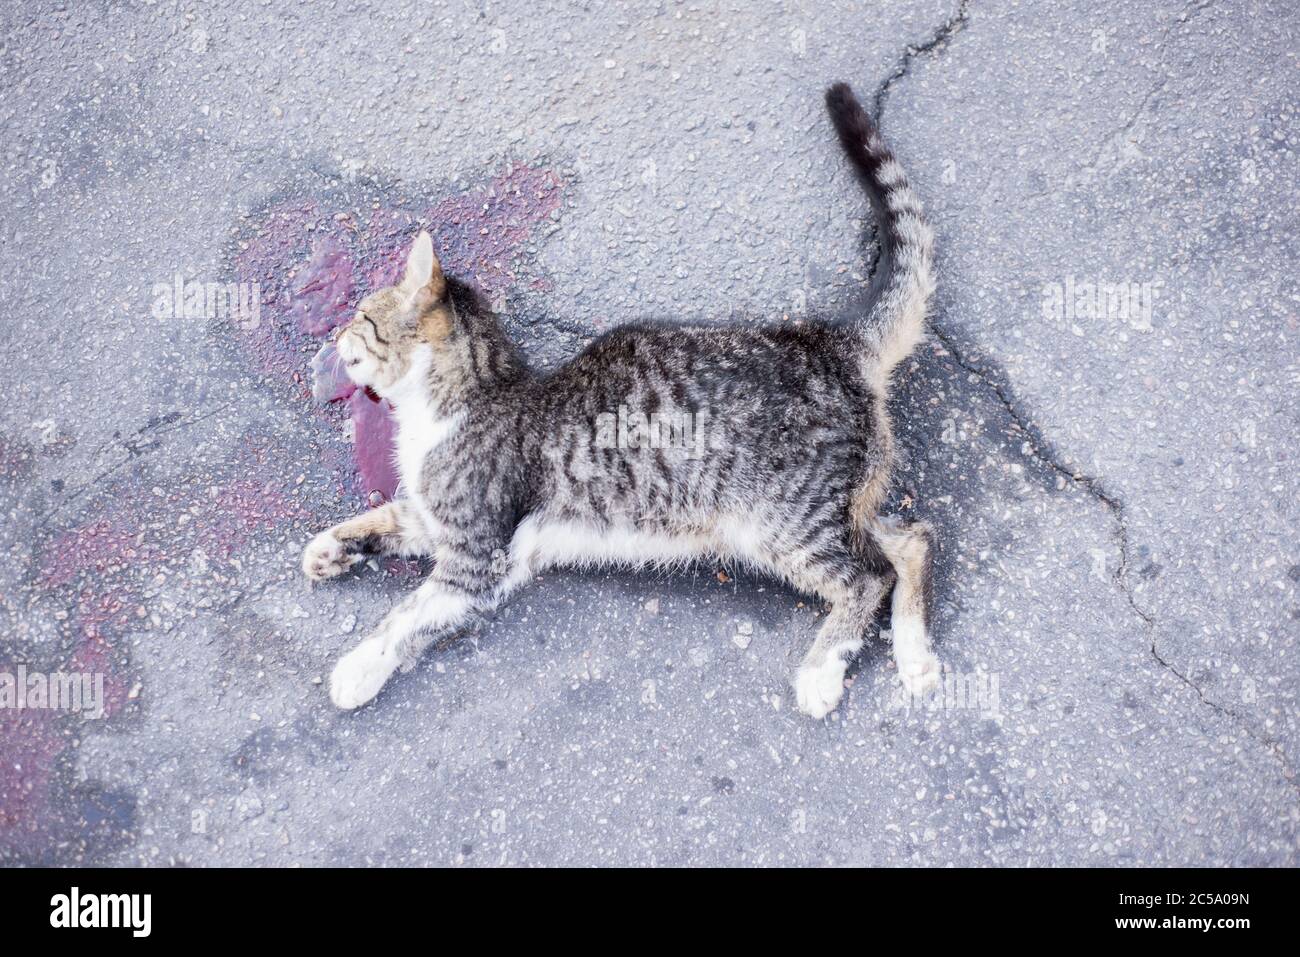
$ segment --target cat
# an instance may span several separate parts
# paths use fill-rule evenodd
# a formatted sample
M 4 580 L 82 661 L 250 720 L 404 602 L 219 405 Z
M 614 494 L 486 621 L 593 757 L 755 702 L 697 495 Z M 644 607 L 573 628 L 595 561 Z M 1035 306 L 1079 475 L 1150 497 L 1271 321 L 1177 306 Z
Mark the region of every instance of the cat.
M 878 221 L 880 257 L 863 314 L 840 325 L 815 321 L 762 326 L 623 325 L 603 335 L 555 372 L 536 372 L 470 287 L 443 272 L 426 231 L 414 239 L 400 284 L 367 295 L 333 342 L 352 382 L 373 390 L 394 405 L 400 490 L 396 499 L 318 534 L 303 551 L 302 567 L 312 581 L 338 576 L 368 554 L 432 557 L 429 577 L 384 618 L 376 630 L 338 661 L 330 680 L 330 698 L 342 710 L 370 702 L 396 670 L 407 670 L 431 642 L 452 636 L 498 606 L 539 572 L 553 566 L 676 564 L 712 557 L 742 562 L 828 602 L 830 609 L 793 679 L 796 704 L 808 716 L 821 719 L 841 703 L 847 666 L 858 652 L 879 607 L 892 587 L 892 648 L 902 686 L 913 696 L 937 687 L 941 670 L 928 636 L 933 531 L 927 525 L 879 516 L 895 457 L 887 401 L 893 369 L 924 339 L 927 307 L 933 292 L 933 234 L 904 173 L 847 84 L 834 84 L 824 95 L 832 123 Z

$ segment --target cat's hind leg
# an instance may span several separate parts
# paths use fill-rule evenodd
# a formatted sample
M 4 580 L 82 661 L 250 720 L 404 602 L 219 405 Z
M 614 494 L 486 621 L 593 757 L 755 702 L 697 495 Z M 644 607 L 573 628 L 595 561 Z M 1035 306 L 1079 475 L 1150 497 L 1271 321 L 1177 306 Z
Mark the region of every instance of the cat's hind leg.
M 881 576 L 865 570 L 850 583 L 816 590 L 832 601 L 832 607 L 814 642 L 804 657 L 795 675 L 794 688 L 799 709 L 813 718 L 820 719 L 837 707 L 844 693 L 844 680 L 847 669 L 862 647 L 866 633 L 889 586 L 893 576 Z
M 940 679 L 940 663 L 932 649 L 928 629 L 932 596 L 932 549 L 933 533 L 929 525 L 923 522 L 904 524 L 894 519 L 876 518 L 867 523 L 866 529 L 895 570 L 898 578 L 891 605 L 893 651 L 900 679 L 906 691 L 913 696 L 923 695 L 938 686 Z
M 410 502 L 399 500 L 381 506 L 319 533 L 305 548 L 302 557 L 303 572 L 310 580 L 319 581 L 340 575 L 369 554 L 397 554 L 410 556 L 427 554 L 433 547 L 419 513 Z
M 831 609 L 793 678 L 797 708 L 818 720 L 836 708 L 842 699 L 847 668 L 861 649 L 883 599 L 895 580 L 895 569 L 873 540 L 862 535 L 856 523 L 833 520 L 819 523 L 804 522 L 798 535 L 768 545 L 758 560 L 779 573 L 797 589 L 817 596 L 829 603 Z

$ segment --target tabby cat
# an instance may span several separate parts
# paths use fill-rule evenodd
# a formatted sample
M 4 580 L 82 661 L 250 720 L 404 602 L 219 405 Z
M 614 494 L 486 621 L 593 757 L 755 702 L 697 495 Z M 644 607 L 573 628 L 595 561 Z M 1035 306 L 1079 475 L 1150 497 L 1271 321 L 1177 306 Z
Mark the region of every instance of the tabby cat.
M 396 500 L 318 534 L 304 550 L 302 568 L 313 581 L 338 575 L 369 554 L 433 557 L 430 576 L 334 667 L 329 691 L 336 706 L 350 710 L 371 701 L 395 671 L 408 669 L 431 642 L 452 635 L 496 607 L 543 569 L 554 566 L 673 564 L 712 556 L 749 564 L 829 603 L 830 610 L 792 681 L 799 709 L 817 719 L 836 708 L 843 694 L 845 671 L 892 586 L 892 649 L 904 689 L 918 695 L 938 685 L 940 667 L 928 640 L 931 531 L 921 523 L 906 524 L 879 515 L 895 454 L 886 405 L 892 371 L 921 341 L 932 288 L 932 233 L 899 165 L 847 85 L 837 83 L 825 93 L 830 118 L 878 219 L 881 255 L 867 308 L 851 322 L 739 326 L 625 325 L 600 337 L 556 372 L 536 372 L 470 288 L 443 273 L 426 231 L 414 239 L 401 284 L 368 295 L 334 341 L 349 378 L 393 403 L 401 490 Z

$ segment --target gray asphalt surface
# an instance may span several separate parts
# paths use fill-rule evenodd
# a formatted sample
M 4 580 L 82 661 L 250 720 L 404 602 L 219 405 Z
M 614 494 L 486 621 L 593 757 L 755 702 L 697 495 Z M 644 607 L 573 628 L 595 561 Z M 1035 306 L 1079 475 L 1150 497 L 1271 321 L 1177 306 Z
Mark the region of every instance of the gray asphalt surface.
M 0 665 L 106 673 L 106 717 L 0 710 L 0 862 L 227 865 L 430 864 L 1294 865 L 1300 857 L 1297 485 L 1296 20 L 1286 2 L 904 2 L 788 4 L 237 3 L 6 4 L 1 41 L 3 405 L 0 415 Z M 360 713 L 335 713 L 320 680 L 416 580 L 417 569 L 389 564 L 312 590 L 298 571 L 298 552 L 313 532 L 362 508 L 342 412 L 313 405 L 302 381 L 317 340 L 289 334 L 297 301 L 349 293 L 304 286 L 322 237 L 379 248 L 431 209 L 443 256 L 483 284 L 538 363 L 558 362 L 603 328 L 644 317 L 745 321 L 851 309 L 870 259 L 870 218 L 825 120 L 820 91 L 837 78 L 884 106 L 883 127 L 925 201 L 938 237 L 940 283 L 932 338 L 906 370 L 894 404 L 906 450 L 891 504 L 941 527 L 936 646 L 956 685 L 945 706 L 902 707 L 882 642 L 870 642 L 844 707 L 821 723 L 796 713 L 788 680 L 817 627 L 818 606 L 738 569 L 700 568 L 694 575 L 550 573 L 474 636 L 432 654 Z M 265 298 L 256 330 L 218 318 L 157 318 L 154 287 L 178 275 L 203 282 L 260 281 Z M 1120 282 L 1151 291 L 1127 318 L 1058 307 L 1057 291 Z M 359 295 L 375 265 L 359 253 L 349 273 Z

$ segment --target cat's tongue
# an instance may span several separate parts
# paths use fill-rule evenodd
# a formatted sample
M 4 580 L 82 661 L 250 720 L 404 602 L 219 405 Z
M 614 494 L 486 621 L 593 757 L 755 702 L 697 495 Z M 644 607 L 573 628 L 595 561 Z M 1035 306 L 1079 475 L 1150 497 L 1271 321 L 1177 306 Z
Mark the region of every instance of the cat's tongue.
M 333 342 L 326 342 L 311 360 L 312 382 L 312 395 L 319 402 L 326 403 L 349 398 L 358 387 L 346 376 L 343 362 L 337 351 Z

